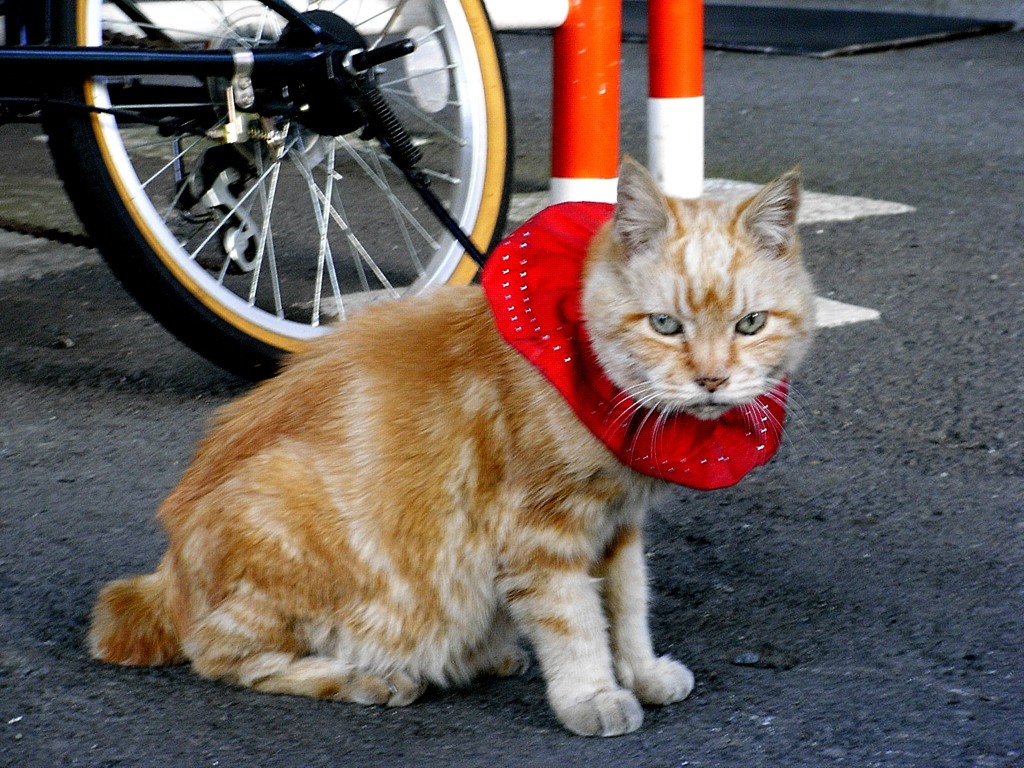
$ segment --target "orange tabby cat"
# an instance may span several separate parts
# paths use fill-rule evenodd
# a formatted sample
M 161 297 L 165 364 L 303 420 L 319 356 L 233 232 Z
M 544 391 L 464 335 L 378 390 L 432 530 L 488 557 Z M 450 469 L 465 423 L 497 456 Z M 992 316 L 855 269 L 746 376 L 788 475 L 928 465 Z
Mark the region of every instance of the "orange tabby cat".
M 94 608 L 89 644 L 95 658 L 131 666 L 190 662 L 197 673 L 263 691 L 395 706 L 412 703 L 428 685 L 463 684 L 478 674 L 511 675 L 527 667 L 519 633 L 530 641 L 542 668 L 551 705 L 564 726 L 579 734 L 621 735 L 641 726 L 643 705 L 664 705 L 687 697 L 694 678 L 683 664 L 653 652 L 646 615 L 647 589 L 641 530 L 645 509 L 667 483 L 625 467 L 580 421 L 548 379 L 500 337 L 480 287 L 446 287 L 425 296 L 369 308 L 296 356 L 282 374 L 222 410 L 189 469 L 158 511 L 171 543 L 155 573 L 108 583 Z M 796 231 L 799 179 L 794 170 L 743 202 L 667 200 L 644 169 L 628 160 L 621 167 L 618 208 L 590 245 L 583 268 L 582 317 L 597 360 L 615 385 L 658 413 L 684 412 L 708 421 L 771 391 L 801 358 L 813 327 L 811 285 L 801 265 Z

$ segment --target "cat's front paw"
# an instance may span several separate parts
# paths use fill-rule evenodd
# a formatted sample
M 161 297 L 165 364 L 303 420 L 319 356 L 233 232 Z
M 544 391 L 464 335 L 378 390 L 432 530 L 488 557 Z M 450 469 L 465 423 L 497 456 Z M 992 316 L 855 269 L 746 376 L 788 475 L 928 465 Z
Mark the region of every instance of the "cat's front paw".
M 631 687 L 641 702 L 645 704 L 659 706 L 683 700 L 687 697 L 694 687 L 694 677 L 691 671 L 683 664 L 667 656 L 653 659 L 651 663 L 633 671 Z
M 632 732 L 639 728 L 643 720 L 643 711 L 635 695 L 627 689 L 612 689 L 599 692 L 586 699 L 564 706 L 556 708 L 556 714 L 565 727 L 576 734 L 587 736 L 616 736 Z

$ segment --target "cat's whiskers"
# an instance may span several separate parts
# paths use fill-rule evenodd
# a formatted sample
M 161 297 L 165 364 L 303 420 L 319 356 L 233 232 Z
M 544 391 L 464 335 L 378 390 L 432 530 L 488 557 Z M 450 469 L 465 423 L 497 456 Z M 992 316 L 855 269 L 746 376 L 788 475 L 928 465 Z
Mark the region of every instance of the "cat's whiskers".
M 750 428 L 756 433 L 760 433 L 764 430 L 771 430 L 773 439 L 781 439 L 784 433 L 784 426 L 770 409 L 755 402 L 746 404 L 741 409 Z
M 629 450 L 634 453 L 637 448 L 637 443 L 648 420 L 654 414 L 660 419 L 666 417 L 667 413 L 661 409 L 649 407 L 654 403 L 660 402 L 661 398 L 654 383 L 646 382 L 642 386 L 622 391 L 613 401 L 610 409 L 614 415 L 609 424 L 612 429 L 623 427 L 633 420 L 639 412 L 643 412 L 643 417 L 634 431 Z
M 659 410 L 657 419 L 652 430 L 652 457 L 656 463 L 660 463 L 659 450 L 659 446 L 661 443 L 661 435 L 664 433 L 670 414 Z
M 639 388 L 632 391 L 624 391 L 617 396 L 610 407 L 610 411 L 614 414 L 614 418 L 610 421 L 610 426 L 616 428 L 629 422 L 641 410 L 652 410 L 647 405 L 658 400 L 655 384 L 646 384 L 643 388 Z M 621 412 L 616 413 L 620 408 Z
M 832 457 L 833 453 L 813 432 L 804 422 L 805 406 L 803 394 L 789 386 L 786 396 L 779 394 L 779 388 L 786 380 L 782 377 L 769 376 L 764 379 L 767 390 L 761 394 L 763 398 L 784 408 L 786 413 L 785 422 L 781 421 L 771 410 L 756 407 L 756 403 L 749 403 L 741 407 L 749 427 L 756 430 L 767 426 L 780 441 L 799 451 L 804 443 L 793 436 L 794 428 L 800 431 L 802 437 L 809 439 L 822 454 Z
M 646 409 L 643 418 L 634 433 L 629 449 L 631 453 L 637 453 L 637 447 L 647 423 L 652 417 L 660 418 L 660 412 L 652 409 Z M 651 452 L 656 452 L 657 448 L 655 439 L 650 440 Z M 656 437 L 657 420 L 656 422 L 652 437 Z M 639 458 L 647 458 L 642 456 Z
M 806 423 L 808 408 L 804 394 L 798 390 L 790 387 L 785 399 L 779 396 L 775 390 L 782 382 L 782 378 L 768 380 L 768 385 L 772 387 L 772 391 L 767 394 L 768 398 L 781 405 L 786 405 L 786 420 L 781 432 L 788 443 L 798 450 L 809 440 L 817 454 L 833 458 L 834 454 L 830 447 L 819 439 L 813 430 Z M 798 430 L 802 440 L 798 440 L 794 435 L 794 430 Z

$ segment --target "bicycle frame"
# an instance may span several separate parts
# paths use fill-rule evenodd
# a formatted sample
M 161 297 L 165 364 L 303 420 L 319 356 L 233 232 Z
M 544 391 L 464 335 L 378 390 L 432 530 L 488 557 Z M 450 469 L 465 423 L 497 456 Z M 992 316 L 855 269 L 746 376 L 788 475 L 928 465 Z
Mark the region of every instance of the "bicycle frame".
M 437 219 L 480 266 L 486 257 L 433 193 L 428 175 L 415 167 L 421 156 L 369 78 L 374 66 L 411 53 L 416 45 L 408 39 L 373 49 L 355 47 L 347 35 L 335 37 L 307 15 L 292 7 L 286 0 L 258 0 L 262 5 L 280 15 L 287 23 L 285 34 L 294 28 L 302 43 L 293 48 L 287 45 L 267 49 L 147 50 L 111 47 L 32 45 L 0 49 L 0 82 L 11 82 L 14 69 L 32 72 L 13 97 L 0 92 L 0 101 L 111 113 L 132 120 L 147 121 L 141 114 L 125 110 L 48 100 L 45 90 L 48 81 L 72 81 L 86 76 L 151 75 L 191 75 L 201 78 L 225 78 L 231 83 L 225 90 L 226 113 L 230 117 L 221 132 L 226 141 L 234 140 L 236 107 L 263 113 L 254 89 L 254 78 L 271 83 L 300 85 L 311 82 L 334 84 L 335 113 L 343 115 L 359 113 L 359 121 L 331 121 L 317 132 L 346 134 L 361 126 L 380 141 L 382 148 Z M 2 0 L 5 11 L 13 11 L 17 40 L 53 40 L 52 0 L 31 12 L 31 0 Z M 114 0 L 118 9 L 132 20 L 158 30 L 135 0 Z M 176 121 L 169 130 L 210 135 L 207 131 Z M 273 103 L 266 115 L 280 114 L 280 105 Z M 306 119 L 315 113 L 306 104 Z M 167 109 L 168 116 L 175 114 L 175 105 Z M 160 41 L 169 40 L 161 31 Z M 303 112 L 296 104 L 296 116 Z M 162 132 L 166 125 L 158 121 Z
M 0 15 L 4 16 L 4 46 L 31 45 L 40 45 L 48 43 L 52 38 L 52 17 L 50 0 L 43 0 L 39 2 L 31 2 L 27 0 L 0 0 Z
M 228 50 L 193 52 L 170 51 L 158 53 L 127 49 L 107 48 L 102 51 L 90 51 L 78 47 L 66 48 L 50 45 L 54 37 L 53 0 L 0 0 L 0 17 L 5 17 L 4 45 L 0 47 L 0 98 L 3 98 L 5 84 L 24 79 L 25 72 L 30 90 L 38 90 L 47 79 L 64 75 L 79 76 L 84 72 L 90 75 L 106 76 L 174 73 L 221 77 L 232 75 L 236 67 Z M 491 0 L 487 5 L 496 29 L 546 28 L 561 25 L 568 13 L 568 0 L 515 0 Z M 323 62 L 330 52 L 326 50 L 312 52 L 253 50 L 255 74 L 280 77 L 286 68 L 314 66 Z M 319 37 L 319 30 L 285 0 L 258 0 L 287 21 L 305 26 L 314 37 Z M 136 0 L 122 0 L 115 4 L 130 18 L 145 18 Z
M 613 201 L 620 153 L 618 124 L 621 0 L 489 0 L 488 9 L 497 29 L 555 27 L 552 127 L 552 201 L 587 200 Z M 702 0 L 648 0 L 649 36 L 648 166 L 668 193 L 680 197 L 699 197 L 703 184 L 704 110 L 702 80 L 703 8 Z M 0 10 L 7 15 L 7 46 L 0 49 L 0 83 L 23 83 L 18 88 L 24 91 L 23 69 L 27 64 L 51 78 L 62 72 L 82 76 L 82 49 L 59 51 L 51 47 L 20 50 L 12 46 L 45 46 L 52 38 L 52 0 L 0 0 Z M 135 51 L 114 51 L 89 61 L 91 74 L 116 74 L 137 66 L 161 67 L 161 63 Z M 278 72 L 287 67 L 316 65 L 320 56 L 302 57 L 296 52 L 259 53 L 253 66 L 263 72 Z M 234 77 L 236 64 L 227 50 L 199 53 L 195 66 L 211 74 Z M 262 0 L 275 7 L 288 5 L 281 0 Z
M 244 56 L 232 50 L 180 51 L 142 51 L 133 49 L 69 47 L 54 46 L 49 43 L 54 38 L 52 0 L 3 0 L 0 10 L 5 13 L 5 46 L 0 49 L 0 83 L 18 82 L 15 96 L 42 93 L 48 80 L 87 75 L 103 76 L 169 74 L 183 74 L 234 79 L 252 74 L 274 78 L 304 76 L 317 66 L 333 66 L 332 56 L 338 51 L 329 44 L 312 49 L 276 49 L 247 51 Z M 306 27 L 314 37 L 319 37 L 321 31 L 283 0 L 259 0 L 289 21 Z M 124 7 L 131 14 L 141 14 L 133 0 L 125 0 Z M 0 99 L 8 98 L 0 86 Z

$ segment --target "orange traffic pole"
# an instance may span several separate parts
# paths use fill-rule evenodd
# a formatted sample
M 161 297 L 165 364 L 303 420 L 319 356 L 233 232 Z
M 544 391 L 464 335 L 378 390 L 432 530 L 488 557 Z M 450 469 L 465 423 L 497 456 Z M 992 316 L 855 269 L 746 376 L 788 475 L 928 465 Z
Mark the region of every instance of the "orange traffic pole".
M 648 161 L 651 171 L 666 193 L 676 197 L 695 198 L 702 194 L 704 169 L 703 27 L 703 4 L 701 0 L 648 0 L 648 45 L 649 67 L 648 118 Z
M 574 200 L 615 202 L 619 158 L 619 113 L 621 45 L 621 0 L 570 0 L 568 18 L 554 33 L 554 47 L 551 198 L 553 203 Z

